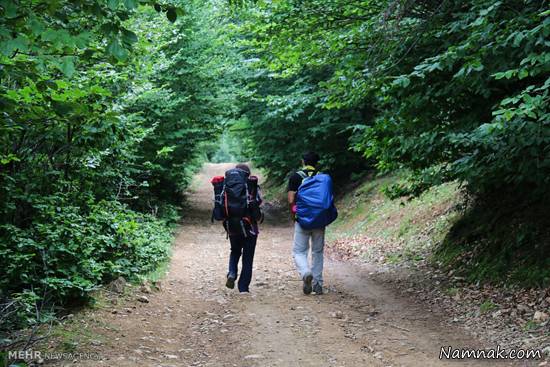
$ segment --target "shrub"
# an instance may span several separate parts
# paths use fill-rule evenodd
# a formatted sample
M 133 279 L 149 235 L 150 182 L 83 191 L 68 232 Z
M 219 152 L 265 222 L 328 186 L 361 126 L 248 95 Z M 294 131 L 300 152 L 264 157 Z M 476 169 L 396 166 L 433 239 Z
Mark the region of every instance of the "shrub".
M 123 276 L 128 279 L 135 279 L 138 275 L 152 271 L 169 256 L 171 233 L 164 223 L 151 216 L 134 212 L 116 201 L 104 201 L 93 205 L 87 210 L 62 202 L 42 200 L 35 205 L 39 213 L 29 228 L 21 228 L 11 225 L 2 225 L 0 241 L 0 266 L 4 271 L 4 275 L 0 280 L 0 296 L 4 299 L 19 299 L 24 295 L 35 295 L 34 302 L 62 305 L 86 300 L 91 290 L 119 276 Z M 19 315 L 19 321 L 25 323 L 26 313 Z

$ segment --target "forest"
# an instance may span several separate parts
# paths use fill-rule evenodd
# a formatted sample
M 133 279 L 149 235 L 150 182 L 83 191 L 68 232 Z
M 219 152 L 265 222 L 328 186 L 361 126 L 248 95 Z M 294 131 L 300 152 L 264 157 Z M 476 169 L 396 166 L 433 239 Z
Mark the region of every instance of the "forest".
M 174 229 L 180 217 L 185 217 L 184 195 L 193 176 L 205 161 L 250 161 L 267 175 L 270 188 L 283 185 L 304 151 L 315 150 L 322 156 L 321 167 L 332 175 L 341 193 L 352 182 L 395 174 L 397 178 L 383 190 L 388 197 L 406 202 L 443 183 L 457 182 L 464 198 L 463 215 L 439 251 L 460 250 L 449 265 L 477 270 L 471 282 L 513 282 L 526 287 L 550 286 L 550 71 L 550 10 L 545 0 L 418 0 L 274 0 L 240 1 L 212 0 L 0 0 L 0 329 L 5 332 L 49 321 L 65 309 L 91 301 L 89 293 L 121 276 L 136 281 L 169 261 Z

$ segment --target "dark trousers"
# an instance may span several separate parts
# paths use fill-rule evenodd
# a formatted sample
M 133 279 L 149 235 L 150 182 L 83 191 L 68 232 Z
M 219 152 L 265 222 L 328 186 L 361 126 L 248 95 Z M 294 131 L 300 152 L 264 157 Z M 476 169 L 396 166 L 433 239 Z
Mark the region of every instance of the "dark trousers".
M 250 283 L 252 278 L 253 260 L 256 246 L 257 236 L 249 235 L 246 237 L 242 235 L 236 235 L 232 236 L 229 236 L 231 247 L 228 276 L 230 275 L 236 278 L 238 273 L 238 263 L 242 254 L 242 270 L 238 282 L 238 288 L 240 292 L 248 292 Z

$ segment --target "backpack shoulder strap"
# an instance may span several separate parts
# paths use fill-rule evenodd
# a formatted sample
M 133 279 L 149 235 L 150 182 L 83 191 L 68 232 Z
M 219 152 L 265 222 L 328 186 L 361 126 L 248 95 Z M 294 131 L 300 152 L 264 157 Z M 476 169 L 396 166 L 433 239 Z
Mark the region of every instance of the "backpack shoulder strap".
M 295 172 L 303 179 L 307 178 L 308 176 L 305 171 L 302 170 Z
M 307 165 L 302 168 L 302 172 L 307 176 L 305 177 L 311 177 L 317 175 L 319 172 L 315 167 L 310 165 Z

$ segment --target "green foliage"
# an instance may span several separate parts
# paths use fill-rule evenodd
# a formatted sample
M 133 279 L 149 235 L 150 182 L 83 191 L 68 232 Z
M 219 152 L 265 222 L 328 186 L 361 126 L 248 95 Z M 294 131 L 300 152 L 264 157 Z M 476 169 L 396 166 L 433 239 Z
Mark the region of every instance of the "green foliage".
M 256 58 L 251 66 L 255 77 L 247 84 L 265 98 L 259 123 L 257 114 L 249 117 L 250 126 L 258 126 L 263 133 L 253 140 L 258 153 L 265 144 L 282 140 L 282 146 L 291 146 L 285 153 L 300 151 L 291 138 L 295 131 L 309 145 L 323 145 L 322 136 L 329 135 L 333 144 L 328 154 L 346 148 L 349 136 L 344 132 L 352 132 L 351 146 L 366 157 L 375 160 L 377 168 L 383 172 L 405 167 L 411 171 L 409 183 L 395 187 L 390 192 L 394 196 L 418 194 L 432 186 L 457 179 L 466 184 L 471 192 L 481 195 L 506 187 L 528 190 L 533 195 L 544 195 L 548 189 L 549 104 L 549 54 L 550 14 L 543 2 L 532 0 L 521 3 L 491 0 L 426 2 L 312 0 L 307 2 L 285 1 L 259 3 L 252 12 L 251 19 L 242 29 L 246 54 Z M 261 163 L 277 168 L 279 175 L 283 173 L 283 158 L 275 154 L 273 163 L 266 157 Z M 328 115 L 333 124 L 342 121 L 334 130 L 316 118 Z M 264 84 L 274 89 L 281 84 L 280 92 L 261 93 Z M 300 131 L 303 110 L 310 124 L 304 124 L 306 132 Z M 311 131 L 321 132 L 321 141 Z M 268 123 L 273 129 L 265 136 Z M 269 154 L 276 151 L 267 146 Z
M 178 202 L 192 175 L 199 166 L 209 143 L 218 139 L 222 124 L 232 117 L 235 108 L 234 71 L 227 69 L 233 62 L 234 52 L 230 46 L 221 45 L 224 19 L 222 9 L 217 12 L 213 3 L 192 3 L 181 5 L 185 15 L 174 25 L 159 23 L 155 13 L 151 11 L 143 16 L 135 26 L 138 34 L 148 38 L 148 45 L 141 55 L 139 69 L 142 75 L 148 76 L 128 98 L 125 111 L 147 129 L 151 131 L 140 144 L 136 160 L 147 172 L 139 177 L 147 181 L 147 191 L 163 201 Z M 140 200 L 139 206 L 147 208 L 150 204 Z
M 170 239 L 170 222 L 177 220 L 183 193 L 204 156 L 205 143 L 218 138 L 221 123 L 230 118 L 234 110 L 232 74 L 224 65 L 231 64 L 232 48 L 220 48 L 220 27 L 223 23 L 223 4 L 169 1 L 158 4 L 147 1 L 121 0 L 73 2 L 75 1 L 0 1 L 0 231 L 0 267 L 4 270 L 0 285 L 0 304 L 15 299 L 26 317 L 29 305 L 45 310 L 85 299 L 89 291 L 119 275 L 130 278 L 152 271 L 167 258 Z M 13 322 L 33 323 L 17 315 Z
M 247 83 L 254 85 L 256 91 L 244 100 L 243 109 L 245 113 L 244 118 L 232 125 L 231 129 L 239 135 L 243 141 L 245 152 L 253 158 L 258 167 L 265 168 L 268 177 L 276 184 L 282 183 L 292 170 L 300 167 L 300 161 L 303 153 L 312 150 L 317 152 L 321 157 L 320 166 L 322 170 L 332 173 L 337 178 L 349 177 L 353 172 L 363 170 L 367 165 L 360 155 L 349 150 L 348 146 L 351 133 L 350 124 L 361 120 L 361 111 L 351 110 L 333 114 L 317 107 L 321 102 L 321 96 L 316 91 L 316 76 L 307 70 L 301 78 L 291 78 L 275 79 L 264 73 L 247 78 Z
M 417 40 L 415 49 L 431 51 L 417 55 L 412 51 L 405 57 L 414 62 L 400 70 L 404 72 L 391 82 L 385 81 L 382 86 L 381 95 L 385 111 L 376 119 L 363 140 L 366 154 L 378 156 L 380 167 L 406 166 L 414 171 L 412 182 L 403 192 L 417 193 L 427 187 L 457 178 L 466 184 L 471 192 L 481 195 L 511 187 L 530 190 L 527 196 L 544 196 L 548 186 L 548 148 L 550 140 L 549 119 L 549 57 L 547 37 L 550 33 L 550 17 L 539 2 L 527 1 L 518 8 L 510 2 L 490 1 L 477 1 L 467 6 L 449 5 L 437 11 Z
M 241 141 L 230 131 L 226 130 L 220 137 L 218 141 L 210 143 L 207 149 L 207 156 L 209 161 L 214 163 L 235 162 L 244 162 L 250 160 L 244 155 Z
M 352 173 L 363 170 L 369 164 L 359 154 L 348 149 L 350 138 L 357 127 L 370 111 L 369 107 L 361 106 L 340 110 L 336 113 L 322 108 L 326 100 L 326 96 L 323 83 L 334 71 L 333 65 L 319 65 L 308 63 L 292 69 L 288 64 L 278 73 L 273 70 L 279 63 L 279 59 L 288 55 L 277 52 L 278 30 L 282 39 L 293 30 L 285 26 L 275 14 L 270 14 L 270 4 L 264 4 L 240 12 L 243 21 L 238 23 L 232 31 L 234 41 L 240 45 L 243 91 L 240 98 L 242 118 L 231 125 L 231 130 L 241 137 L 245 154 L 253 158 L 258 167 L 264 168 L 270 180 L 277 185 L 283 182 L 290 172 L 299 167 L 302 153 L 312 150 L 316 151 L 323 157 L 320 163 L 322 170 L 332 173 L 337 178 L 349 177 Z M 284 42 L 289 48 L 293 44 L 287 38 Z M 296 51 L 293 56 L 298 57 L 304 56 Z M 270 27 L 282 26 L 272 32 Z M 282 6 L 283 2 L 279 2 L 272 7 Z
M 85 211 L 59 198 L 43 198 L 35 203 L 37 214 L 34 224 L 24 230 L 11 225 L 2 225 L 3 239 L 0 243 L 0 265 L 5 272 L 0 282 L 0 288 L 5 296 L 10 294 L 21 301 L 24 295 L 33 296 L 22 300 L 25 305 L 44 300 L 43 295 L 51 302 L 61 305 L 86 298 L 87 294 L 99 284 L 111 281 L 118 276 L 123 276 L 127 279 L 136 279 L 137 275 L 152 271 L 168 257 L 171 240 L 171 233 L 164 223 L 150 216 L 136 213 L 116 201 L 103 201 L 93 205 Z M 38 321 L 26 319 L 26 325 Z M 23 288 L 23 293 L 17 293 Z

